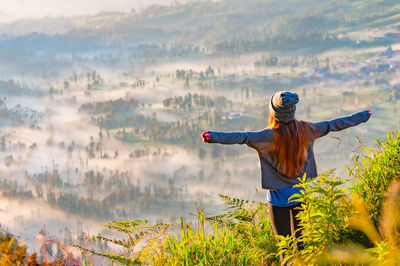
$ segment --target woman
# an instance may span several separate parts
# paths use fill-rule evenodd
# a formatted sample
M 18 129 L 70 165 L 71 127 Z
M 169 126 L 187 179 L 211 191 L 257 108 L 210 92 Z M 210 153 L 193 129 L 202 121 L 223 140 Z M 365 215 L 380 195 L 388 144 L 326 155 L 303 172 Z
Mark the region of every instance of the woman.
M 306 174 L 306 179 L 318 176 L 313 150 L 314 140 L 325 135 L 332 131 L 339 131 L 359 124 L 368 121 L 371 115 L 370 110 L 361 112 L 346 117 L 315 123 L 295 120 L 296 105 L 299 101 L 298 94 L 286 91 L 281 91 L 272 95 L 269 104 L 270 115 L 268 128 L 255 132 L 237 132 L 229 133 L 210 131 L 204 132 L 202 136 L 204 142 L 210 143 L 233 144 L 246 144 L 258 152 L 261 168 L 261 187 L 267 190 L 267 198 L 271 223 L 275 234 L 285 236 L 294 234 L 298 237 L 300 233 L 297 229 L 299 224 L 296 216 L 298 203 L 288 201 L 292 194 L 299 193 L 299 189 L 292 186 L 300 182 L 298 178 Z

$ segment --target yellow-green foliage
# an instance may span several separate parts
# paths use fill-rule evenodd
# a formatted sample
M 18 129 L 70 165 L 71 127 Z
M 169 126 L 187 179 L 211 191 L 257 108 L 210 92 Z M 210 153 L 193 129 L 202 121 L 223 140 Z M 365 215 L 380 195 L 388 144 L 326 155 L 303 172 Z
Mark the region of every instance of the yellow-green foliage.
M 309 264 L 316 263 L 319 257 L 329 248 L 340 242 L 343 238 L 343 234 L 346 230 L 348 226 L 348 218 L 352 211 L 350 208 L 348 199 L 346 197 L 347 190 L 341 186 L 345 183 L 336 177 L 328 177 L 330 173 L 326 173 L 313 180 L 306 180 L 304 175 L 302 183 L 297 186 L 303 188 L 300 194 L 293 195 L 294 201 L 301 203 L 300 211 L 298 216 L 302 233 L 300 238 L 295 238 L 291 236 L 285 237 L 279 236 L 279 254 L 284 255 L 283 263 L 290 262 L 294 262 L 298 264 Z M 303 246 L 303 249 L 297 250 L 297 246 Z
M 77 245 L 73 245 L 85 253 L 104 257 L 114 262 L 118 262 L 127 265 L 139 265 L 143 263 L 143 254 L 147 254 L 150 246 L 154 248 L 153 240 L 157 238 L 158 234 L 171 225 L 161 223 L 149 226 L 141 225 L 148 222 L 145 220 L 133 220 L 131 221 L 113 221 L 103 225 L 106 228 L 121 233 L 126 237 L 122 238 L 111 238 L 98 235 L 91 237 L 90 240 L 94 239 L 112 244 L 118 247 L 122 252 L 118 253 L 97 251 L 92 249 L 85 248 Z M 135 252 L 135 248 L 139 242 L 143 242 L 146 238 L 149 246 L 137 253 Z
M 278 261 L 275 255 L 277 248 L 270 224 L 265 212 L 265 205 L 261 204 L 253 203 L 253 206 L 244 206 L 236 207 L 231 213 L 210 219 L 211 233 L 205 233 L 205 220 L 204 215 L 199 209 L 198 214 L 198 224 L 196 230 L 189 225 L 185 225 L 181 219 L 180 227 L 181 231 L 179 237 L 168 236 L 164 242 L 160 247 L 160 255 L 156 255 L 149 258 L 150 263 L 156 265 L 258 265 L 264 263 L 270 264 Z M 238 199 L 234 199 L 224 196 L 225 201 L 238 201 Z
M 38 262 L 36 256 L 36 252 L 30 255 L 27 253 L 27 249 L 26 245 L 22 242 L 18 244 L 18 240 L 7 233 L 0 232 L 0 265 L 37 265 L 36 263 Z
M 180 233 L 176 237 L 172 230 L 167 234 L 166 230 L 170 225 L 161 224 L 153 226 L 147 226 L 139 225 L 147 221 L 112 222 L 104 226 L 122 233 L 127 237 L 119 239 L 113 239 L 102 236 L 95 236 L 91 238 L 110 243 L 122 248 L 123 252 L 117 253 L 97 251 L 87 248 L 76 246 L 86 253 L 105 257 L 110 260 L 128 265 L 140 264 L 163 265 L 253 265 L 279 263 L 276 256 L 277 248 L 276 243 L 266 211 L 266 204 L 252 202 L 236 199 L 221 195 L 230 211 L 224 214 L 206 219 L 202 211 L 198 209 L 198 223 L 195 229 L 189 224 L 185 224 L 181 218 L 179 227 Z M 135 252 L 134 248 L 140 241 L 143 245 L 140 251 Z
M 361 246 L 353 244 L 349 244 L 342 246 L 338 246 L 332 249 L 320 262 L 335 264 L 343 263 L 350 264 L 377 265 L 398 265 L 400 256 L 400 234 L 399 230 L 400 226 L 400 182 L 396 181 L 391 185 L 385 201 L 378 227 L 372 221 L 368 212 L 368 205 L 363 199 L 359 198 L 353 199 L 356 212 L 354 216 L 350 217 L 350 226 L 358 229 L 365 233 L 374 245 L 372 248 L 365 248 Z
M 357 197 L 364 199 L 364 201 L 368 203 L 367 209 L 374 224 L 377 225 L 379 220 L 383 202 L 389 186 L 393 181 L 400 178 L 400 131 L 396 131 L 388 134 L 388 139 L 384 142 L 378 142 L 378 148 L 365 148 L 366 155 L 361 157 L 357 157 L 354 166 L 350 171 L 350 173 L 354 179 L 354 184 L 352 188 Z
M 337 264 L 341 263 L 356 264 L 363 263 L 377 265 L 393 265 L 400 257 L 400 236 L 399 232 L 400 224 L 400 183 L 395 183 L 400 177 L 400 136 L 398 131 L 388 135 L 387 141 L 378 143 L 378 148 L 365 148 L 367 154 L 361 159 L 357 158 L 354 168 L 350 172 L 355 179 L 352 188 L 355 193 L 349 194 L 347 189 L 343 188 L 343 183 L 335 178 L 328 178 L 324 175 L 319 176 L 316 180 L 310 181 L 304 180 L 299 186 L 303 187 L 304 191 L 301 195 L 297 195 L 297 201 L 301 202 L 301 211 L 299 217 L 301 221 L 302 235 L 299 239 L 279 237 L 280 254 L 284 255 L 284 262 L 290 262 L 298 265 L 321 264 Z M 373 248 L 354 243 L 366 242 L 358 238 L 366 236 L 372 244 Z M 303 245 L 304 249 L 300 251 L 296 250 L 299 244 Z M 345 242 L 352 242 L 352 245 L 344 245 Z M 388 195 L 388 188 L 392 184 L 392 188 Z

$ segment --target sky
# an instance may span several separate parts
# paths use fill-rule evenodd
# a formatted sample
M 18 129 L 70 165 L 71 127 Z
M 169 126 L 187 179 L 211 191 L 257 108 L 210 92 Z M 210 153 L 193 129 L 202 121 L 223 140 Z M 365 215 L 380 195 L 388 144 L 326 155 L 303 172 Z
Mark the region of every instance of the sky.
M 190 0 L 0 0 L 0 23 L 7 23 L 24 18 L 39 18 L 47 16 L 71 16 L 78 15 L 95 14 L 104 11 L 117 11 L 128 12 L 132 9 L 140 10 L 150 5 L 155 4 L 170 5 L 172 4 L 188 2 Z

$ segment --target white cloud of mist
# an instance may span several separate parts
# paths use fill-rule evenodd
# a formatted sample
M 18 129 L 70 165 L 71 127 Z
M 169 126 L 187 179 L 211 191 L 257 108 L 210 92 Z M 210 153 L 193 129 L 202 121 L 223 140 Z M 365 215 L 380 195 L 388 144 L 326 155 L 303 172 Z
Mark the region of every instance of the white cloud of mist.
M 68 16 L 94 14 L 101 12 L 129 12 L 133 9 L 140 10 L 154 4 L 165 5 L 170 5 L 176 3 L 183 3 L 188 1 L 186 0 L 116 0 L 112 1 L 104 0 L 72 0 L 68 1 L 56 0 L 23 0 L 15 1 L 1 0 L 0 5 L 2 9 L 0 13 L 0 23 L 4 23 L 23 18 L 38 18 L 51 15 L 54 16 Z
M 29 201 L 18 201 L 0 195 L 0 213 L 1 229 L 7 230 L 9 232 L 18 236 L 23 236 L 24 241 L 32 251 L 36 251 L 40 248 L 40 244 L 35 240 L 39 232 L 44 229 L 53 236 L 56 236 L 58 240 L 62 240 L 66 235 L 66 227 L 73 238 L 81 231 L 87 234 L 95 234 L 102 230 L 98 221 L 86 218 L 82 222 L 82 217 L 68 213 L 50 207 L 46 204 L 37 200 Z

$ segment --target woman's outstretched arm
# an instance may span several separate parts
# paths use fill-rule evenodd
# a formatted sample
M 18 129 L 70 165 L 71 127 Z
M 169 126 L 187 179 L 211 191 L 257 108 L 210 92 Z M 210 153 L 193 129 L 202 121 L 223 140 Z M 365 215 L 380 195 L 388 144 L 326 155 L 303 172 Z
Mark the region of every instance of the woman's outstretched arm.
M 209 143 L 232 144 L 246 144 L 251 147 L 257 149 L 261 147 L 264 144 L 272 142 L 273 136 L 273 131 L 270 129 L 265 129 L 260 131 L 254 132 L 228 132 L 230 133 L 225 132 L 207 131 L 202 134 L 203 141 Z
M 315 127 L 316 131 L 316 138 L 318 138 L 327 135 L 329 132 L 334 131 L 340 131 L 349 127 L 355 126 L 363 122 L 367 122 L 371 116 L 371 112 L 370 110 L 366 110 L 366 111 L 359 112 L 354 114 L 350 116 L 339 118 L 333 120 L 327 121 L 323 121 L 316 123 L 310 123 Z

